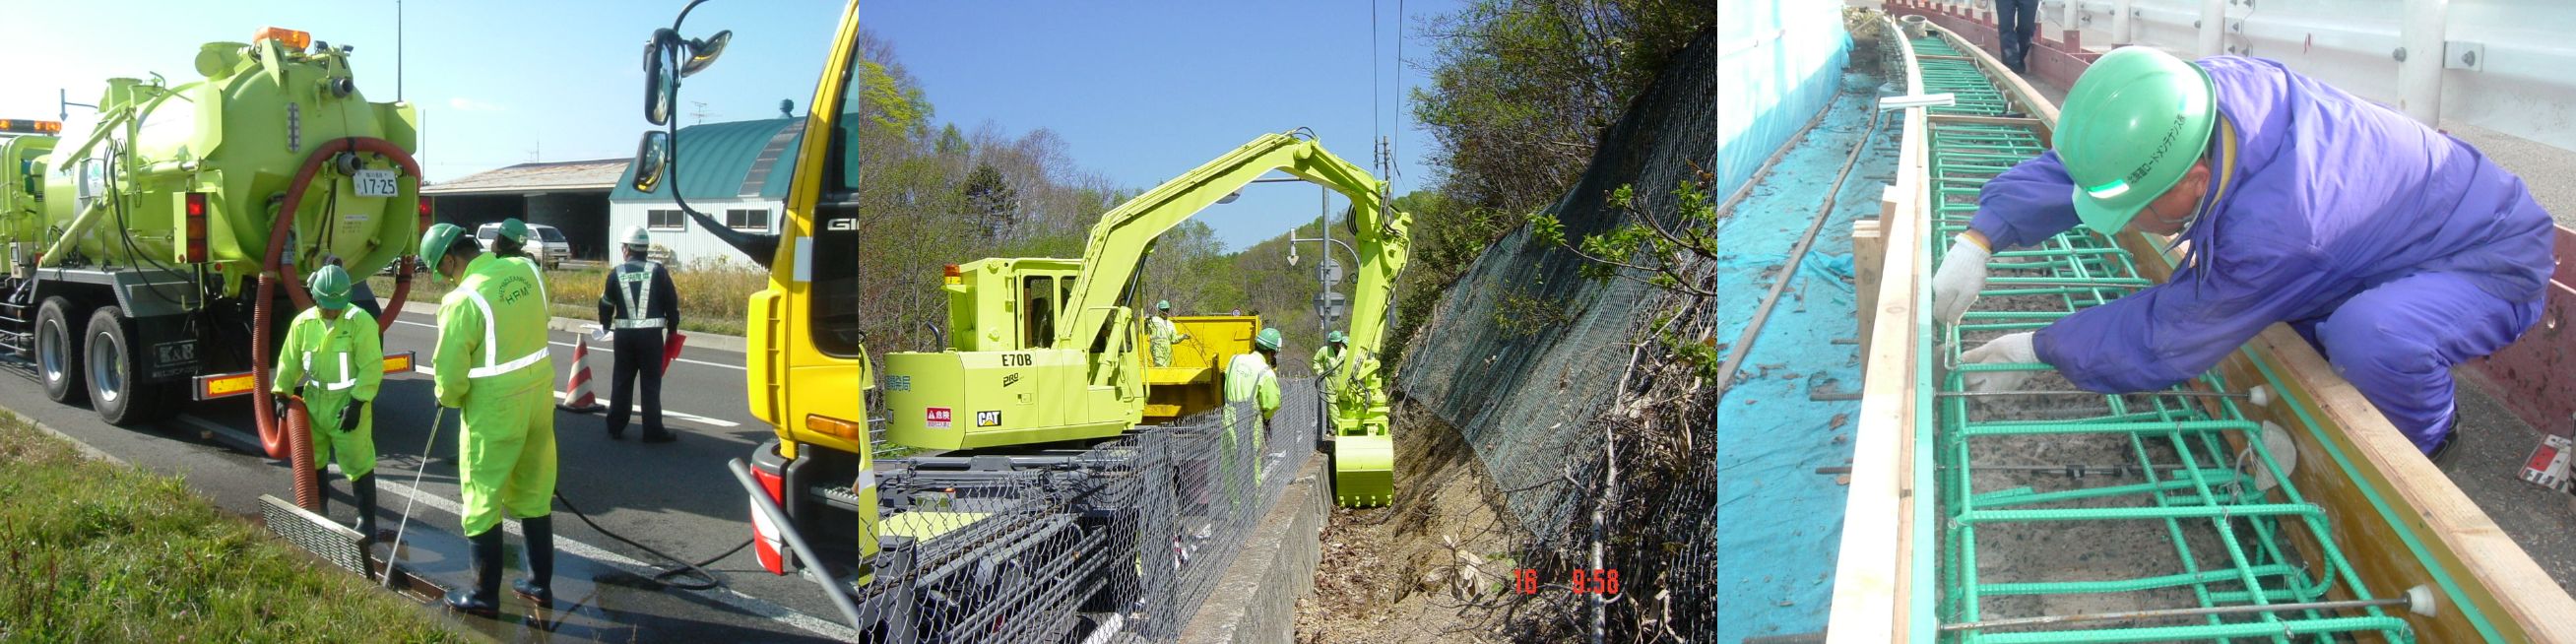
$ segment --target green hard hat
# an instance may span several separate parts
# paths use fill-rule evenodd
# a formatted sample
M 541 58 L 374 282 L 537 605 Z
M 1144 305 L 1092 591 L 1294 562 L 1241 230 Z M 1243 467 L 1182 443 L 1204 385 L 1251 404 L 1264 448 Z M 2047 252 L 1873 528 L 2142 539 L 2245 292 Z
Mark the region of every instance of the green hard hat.
M 2117 233 L 2148 203 L 2174 186 L 2205 152 L 2218 118 L 2213 83 L 2200 67 L 2151 47 L 2122 47 L 2102 56 L 2080 76 L 2068 93 L 2054 137 L 2054 145 L 2074 186 L 2073 204 L 2081 222 L 2104 234 Z
M 1336 344 L 1344 343 L 1346 339 L 1345 333 L 1337 330 L 1328 332 L 1327 341 Z
M 1171 307 L 1169 300 L 1162 300 L 1157 302 L 1157 308 L 1161 310 L 1169 310 Z
M 419 249 L 420 257 L 435 268 L 440 258 L 444 257 L 448 250 L 464 233 L 462 228 L 450 223 L 441 222 L 433 225 L 422 234 Z
M 324 309 L 339 310 L 347 308 L 349 304 L 352 285 L 349 273 L 338 265 L 327 265 L 311 274 L 307 285 L 317 306 Z
M 1257 335 L 1255 339 L 1255 346 L 1260 349 L 1274 351 L 1279 350 L 1282 344 L 1281 333 L 1274 328 L 1264 328 Z
M 525 244 L 529 235 L 529 229 L 526 223 L 516 218 L 507 218 L 501 222 L 498 233 L 500 237 L 508 239 L 515 243 Z

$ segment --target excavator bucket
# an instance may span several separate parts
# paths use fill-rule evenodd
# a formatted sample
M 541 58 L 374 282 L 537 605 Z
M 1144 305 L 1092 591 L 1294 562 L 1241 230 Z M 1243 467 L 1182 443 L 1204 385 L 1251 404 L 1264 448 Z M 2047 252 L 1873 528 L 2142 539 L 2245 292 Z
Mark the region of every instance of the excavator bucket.
M 1391 437 L 1384 435 L 1345 435 L 1334 438 L 1333 468 L 1334 472 L 1334 493 L 1339 504 L 1344 507 L 1377 507 L 1389 505 L 1393 496 L 1392 471 L 1393 451 Z

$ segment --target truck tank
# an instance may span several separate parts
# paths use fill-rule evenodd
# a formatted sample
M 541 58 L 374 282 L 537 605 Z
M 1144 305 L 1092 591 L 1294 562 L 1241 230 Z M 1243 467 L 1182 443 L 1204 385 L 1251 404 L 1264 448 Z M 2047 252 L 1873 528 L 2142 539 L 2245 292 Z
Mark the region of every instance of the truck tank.
M 405 150 L 417 149 L 417 116 L 408 104 L 367 102 L 350 76 L 349 49 L 311 42 L 304 33 L 269 28 L 251 43 L 213 42 L 202 46 L 194 62 L 200 80 L 170 86 L 162 77 L 111 79 L 94 118 L 68 124 L 49 162 L 43 225 L 36 241 L 47 249 L 41 265 L 140 266 L 171 267 L 204 262 L 224 295 L 237 295 L 256 275 L 256 267 L 268 251 L 274 215 L 298 171 L 319 144 L 347 137 L 377 137 Z M 368 275 L 388 266 L 417 240 L 417 181 L 380 154 L 347 152 L 325 164 L 294 214 L 287 255 L 299 274 L 318 268 L 325 257 L 337 257 L 353 274 Z M 204 193 L 206 220 L 202 249 L 193 253 L 184 216 L 189 193 Z

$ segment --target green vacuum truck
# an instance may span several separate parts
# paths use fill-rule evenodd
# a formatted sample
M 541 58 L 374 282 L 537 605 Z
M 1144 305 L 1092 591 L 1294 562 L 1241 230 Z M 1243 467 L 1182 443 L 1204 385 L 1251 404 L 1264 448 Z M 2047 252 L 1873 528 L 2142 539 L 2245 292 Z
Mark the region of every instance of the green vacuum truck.
M 266 374 L 285 324 L 310 301 L 300 277 L 330 262 L 365 276 L 414 254 L 424 209 L 418 195 L 417 115 L 406 103 L 369 103 L 358 90 L 348 62 L 354 48 L 314 41 L 304 32 L 268 27 L 250 41 L 203 44 L 193 62 L 197 80 L 175 83 L 161 76 L 110 79 L 93 117 L 64 123 L 58 137 L 16 137 L 0 148 L 10 167 L 0 171 L 0 243 L 5 243 L 8 273 L 0 279 L 0 349 L 32 362 L 49 398 L 69 405 L 86 399 L 105 420 L 118 425 L 147 423 L 172 415 L 188 401 L 247 395 L 256 397 L 262 447 L 274 458 L 289 453 L 282 421 L 269 411 Z M 408 288 L 412 261 L 401 261 L 397 290 Z M 404 297 L 398 292 L 379 324 L 389 326 Z

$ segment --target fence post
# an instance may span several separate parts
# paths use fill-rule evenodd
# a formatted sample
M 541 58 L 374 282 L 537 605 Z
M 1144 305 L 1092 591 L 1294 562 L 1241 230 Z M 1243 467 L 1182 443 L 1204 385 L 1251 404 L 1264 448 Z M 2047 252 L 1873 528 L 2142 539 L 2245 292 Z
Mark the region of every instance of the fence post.
M 2400 96 L 2399 105 L 2407 114 L 2428 126 L 2438 127 L 2446 56 L 2447 0 L 2405 0 L 2401 25 L 2401 47 L 2398 51 Z

